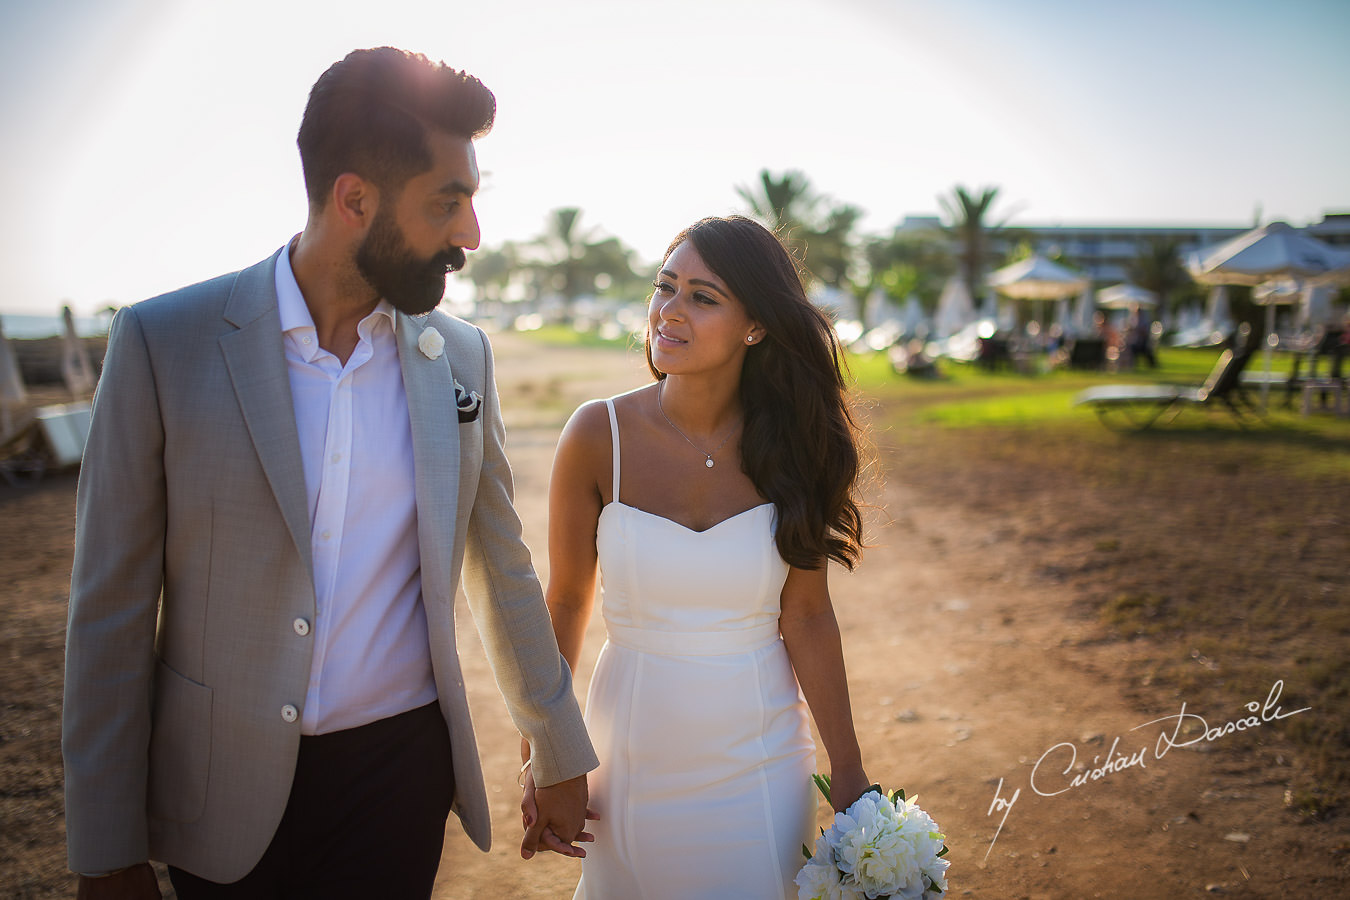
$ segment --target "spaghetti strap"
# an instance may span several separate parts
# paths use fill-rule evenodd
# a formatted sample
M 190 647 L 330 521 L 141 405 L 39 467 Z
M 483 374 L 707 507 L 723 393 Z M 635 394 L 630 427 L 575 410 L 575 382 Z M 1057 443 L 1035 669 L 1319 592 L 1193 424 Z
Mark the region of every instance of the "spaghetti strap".
M 618 425 L 614 403 L 612 398 L 605 400 L 610 422 L 612 441 L 612 487 L 611 502 L 619 502 L 620 473 L 620 451 Z

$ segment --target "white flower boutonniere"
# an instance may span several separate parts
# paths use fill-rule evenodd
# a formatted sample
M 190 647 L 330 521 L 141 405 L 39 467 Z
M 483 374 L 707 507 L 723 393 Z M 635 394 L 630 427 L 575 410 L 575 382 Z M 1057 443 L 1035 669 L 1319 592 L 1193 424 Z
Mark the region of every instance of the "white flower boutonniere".
M 418 346 L 421 352 L 429 359 L 433 360 L 437 359 L 442 355 L 444 347 L 444 338 L 436 328 L 428 326 L 420 334 L 418 340 Z

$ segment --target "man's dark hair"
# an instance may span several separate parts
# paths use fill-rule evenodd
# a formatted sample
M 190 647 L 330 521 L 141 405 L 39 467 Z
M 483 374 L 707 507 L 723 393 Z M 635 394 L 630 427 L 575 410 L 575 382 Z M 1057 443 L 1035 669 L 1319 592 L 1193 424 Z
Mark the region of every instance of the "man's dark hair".
M 349 171 L 373 182 L 382 190 L 397 190 L 411 177 L 429 169 L 432 162 L 425 136 L 429 127 L 471 140 L 488 133 L 493 123 L 496 108 L 494 95 L 476 78 L 425 57 L 390 47 L 355 50 L 323 73 L 312 88 L 297 139 L 310 204 L 321 209 L 336 178 Z

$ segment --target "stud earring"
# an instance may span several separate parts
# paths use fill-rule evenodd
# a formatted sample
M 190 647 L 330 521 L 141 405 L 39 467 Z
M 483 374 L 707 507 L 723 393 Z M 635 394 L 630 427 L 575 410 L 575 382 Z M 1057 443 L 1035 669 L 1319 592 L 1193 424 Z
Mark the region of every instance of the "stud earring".
M 754 339 L 754 335 L 749 335 L 746 339 L 747 344 L 748 343 L 753 343 Z

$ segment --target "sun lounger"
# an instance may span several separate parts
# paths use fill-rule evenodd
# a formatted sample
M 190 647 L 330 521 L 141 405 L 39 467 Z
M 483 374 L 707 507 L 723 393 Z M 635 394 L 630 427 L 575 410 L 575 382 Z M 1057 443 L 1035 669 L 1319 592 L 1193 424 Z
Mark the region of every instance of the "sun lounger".
M 1157 422 L 1169 423 L 1185 409 L 1199 407 L 1224 408 L 1243 426 L 1256 416 L 1256 408 L 1243 389 L 1242 372 L 1252 355 L 1251 349 L 1240 346 L 1237 351 L 1225 350 L 1202 386 L 1196 387 L 1168 385 L 1106 385 L 1088 389 L 1077 395 L 1073 405 L 1090 405 L 1105 426 L 1116 429 L 1122 426 L 1135 430 L 1147 429 Z

